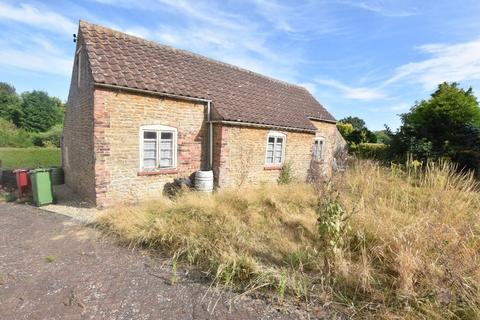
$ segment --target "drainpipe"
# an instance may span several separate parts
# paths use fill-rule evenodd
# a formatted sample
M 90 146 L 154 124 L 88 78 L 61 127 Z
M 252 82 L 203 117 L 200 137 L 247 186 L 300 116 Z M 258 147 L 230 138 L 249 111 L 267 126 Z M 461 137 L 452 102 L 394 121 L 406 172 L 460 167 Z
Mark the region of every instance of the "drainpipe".
M 208 139 L 209 145 L 209 170 L 213 170 L 213 125 L 211 117 L 211 102 L 209 99 L 207 102 L 207 117 L 209 129 Z

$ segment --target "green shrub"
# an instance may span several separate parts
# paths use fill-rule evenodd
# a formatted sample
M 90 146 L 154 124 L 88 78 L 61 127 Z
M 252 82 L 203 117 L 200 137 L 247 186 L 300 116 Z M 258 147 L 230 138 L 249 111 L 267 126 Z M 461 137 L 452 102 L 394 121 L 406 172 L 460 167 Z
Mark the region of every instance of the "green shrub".
M 280 172 L 279 176 L 277 180 L 278 184 L 289 184 L 293 182 L 294 180 L 294 176 L 293 172 L 292 165 L 291 163 L 285 163 L 280 171 Z
M 33 143 L 35 146 L 44 147 L 55 147 L 59 148 L 61 143 L 61 139 L 63 132 L 63 126 L 61 125 L 56 125 L 49 130 L 47 132 L 37 133 L 33 135 Z
M 469 151 L 462 151 L 457 153 L 454 158 L 455 162 L 458 163 L 459 169 L 464 170 L 473 170 L 480 178 L 480 152 L 479 152 L 471 150 Z
M 31 147 L 33 144 L 31 135 L 27 132 L 22 129 L 17 128 L 14 124 L 4 119 L 0 119 L 0 147 Z
M 380 143 L 362 143 L 350 146 L 350 151 L 358 157 L 364 159 L 373 159 L 381 161 L 385 161 L 388 160 L 388 154 L 389 148 L 387 145 Z

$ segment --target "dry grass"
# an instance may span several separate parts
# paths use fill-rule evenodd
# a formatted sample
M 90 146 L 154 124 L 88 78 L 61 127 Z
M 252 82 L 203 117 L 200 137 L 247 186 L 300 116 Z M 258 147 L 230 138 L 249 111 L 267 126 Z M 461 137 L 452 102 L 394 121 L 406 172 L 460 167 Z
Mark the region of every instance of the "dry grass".
M 188 192 L 175 200 L 164 199 L 139 206 L 120 206 L 107 212 L 100 218 L 99 223 L 106 231 L 114 233 L 127 244 L 133 246 L 145 246 L 169 253 L 175 260 L 193 265 L 210 274 L 215 283 L 230 286 L 243 291 L 258 288 L 275 291 L 281 300 L 285 294 L 314 303 L 332 302 L 338 311 L 354 317 L 452 319 L 458 318 L 473 319 L 480 318 L 480 194 L 473 176 L 456 174 L 449 164 L 432 164 L 423 170 L 417 169 L 384 168 L 370 162 L 363 162 L 354 166 L 334 183 L 339 192 L 339 201 L 351 216 L 342 238 L 342 244 L 333 258 L 321 244 L 317 220 L 324 196 L 305 184 L 265 186 L 220 192 L 210 197 Z

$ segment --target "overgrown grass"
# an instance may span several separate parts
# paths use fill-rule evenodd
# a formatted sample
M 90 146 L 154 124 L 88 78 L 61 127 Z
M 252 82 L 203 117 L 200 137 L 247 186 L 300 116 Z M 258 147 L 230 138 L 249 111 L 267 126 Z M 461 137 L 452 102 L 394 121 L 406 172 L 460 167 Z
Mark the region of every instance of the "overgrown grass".
M 322 304 L 329 301 L 340 312 L 353 317 L 451 319 L 461 318 L 475 319 L 480 317 L 480 195 L 477 182 L 469 175 L 457 174 L 452 166 L 447 164 L 431 164 L 423 169 L 414 166 L 385 168 L 371 162 L 363 162 L 352 167 L 332 185 L 339 192 L 322 194 L 309 185 L 299 184 L 246 188 L 240 192 L 236 190 L 222 191 L 210 197 L 188 192 L 175 200 L 164 199 L 138 206 L 117 206 L 100 217 L 99 222 L 105 231 L 113 233 L 130 246 L 145 246 L 168 253 L 177 261 L 192 265 L 208 273 L 215 283 L 229 286 L 242 291 L 259 289 L 276 293 L 280 300 L 285 296 Z M 347 213 L 349 219 L 340 221 L 347 227 L 337 227 L 335 250 L 329 250 L 329 242 L 322 241 L 328 229 L 316 220 L 332 209 Z M 325 199 L 334 199 L 332 203 L 325 203 Z
M 59 148 L 0 148 L 0 159 L 2 162 L 3 169 L 28 168 L 32 168 L 56 166 L 60 166 L 61 162 L 61 152 Z

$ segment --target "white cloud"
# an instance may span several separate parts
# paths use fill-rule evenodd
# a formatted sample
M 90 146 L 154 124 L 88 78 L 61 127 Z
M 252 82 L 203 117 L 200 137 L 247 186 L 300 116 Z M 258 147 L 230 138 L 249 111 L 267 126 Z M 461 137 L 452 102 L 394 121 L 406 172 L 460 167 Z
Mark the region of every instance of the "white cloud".
M 387 113 L 396 112 L 400 112 L 408 110 L 411 106 L 411 104 L 406 102 L 402 102 L 392 105 L 388 105 L 385 107 L 372 108 L 368 108 L 369 111 L 376 112 L 389 112 Z
M 406 5 L 405 1 L 389 0 L 379 0 L 357 1 L 353 1 L 343 0 L 339 3 L 346 5 L 356 8 L 364 10 L 388 17 L 404 17 L 413 16 L 418 14 L 417 10 L 410 8 L 406 10 L 400 7 Z
M 31 71 L 45 73 L 62 75 L 63 76 L 67 76 L 71 73 L 72 65 L 72 59 L 59 56 L 55 56 L 48 52 L 32 51 L 28 51 L 16 49 L 6 49 L 2 48 L 0 51 L 0 66 L 10 67 L 14 67 Z
M 152 36 L 150 31 L 147 29 L 146 28 L 137 26 L 138 27 L 132 27 L 124 29 L 122 31 L 126 33 L 137 37 L 146 38 L 144 39 L 149 38 Z M 119 29 L 117 28 L 116 28 L 117 30 Z
M 326 34 L 345 34 L 346 29 L 345 24 L 341 22 L 339 16 L 333 12 L 332 7 L 328 2 L 313 1 L 301 2 L 280 2 L 276 0 L 250 0 L 253 6 L 253 12 L 257 14 L 268 22 L 274 29 L 284 33 L 288 33 L 290 37 L 297 39 L 307 39 L 316 37 Z
M 338 81 L 331 79 L 324 79 L 318 78 L 314 81 L 321 85 L 327 86 L 336 89 L 342 93 L 345 98 L 353 100 L 367 100 L 365 101 L 383 99 L 387 98 L 385 94 L 377 89 L 364 87 L 354 87 L 348 86 Z
M 0 19 L 9 20 L 22 23 L 54 32 L 59 33 L 71 34 L 77 30 L 77 25 L 67 18 L 55 12 L 45 9 L 41 9 L 29 4 L 21 4 L 17 6 L 10 5 L 6 3 L 0 3 Z
M 298 85 L 303 87 L 307 89 L 312 95 L 315 95 L 317 92 L 316 85 L 313 83 L 307 82 L 303 82 L 305 83 L 298 83 Z
M 22 32 L 14 32 L 11 37 L 5 37 L 3 31 L 0 35 L 0 67 L 27 70 L 39 73 L 43 73 L 67 76 L 71 74 L 73 61 L 73 57 L 68 54 L 60 47 L 44 35 L 38 33 Z
M 449 45 L 445 44 L 430 44 L 419 47 L 420 50 L 431 56 L 423 61 L 408 63 L 397 68 L 394 75 L 384 83 L 388 85 L 402 81 L 407 81 L 420 84 L 427 90 L 431 90 L 444 81 L 457 81 L 480 80 L 480 40 Z

